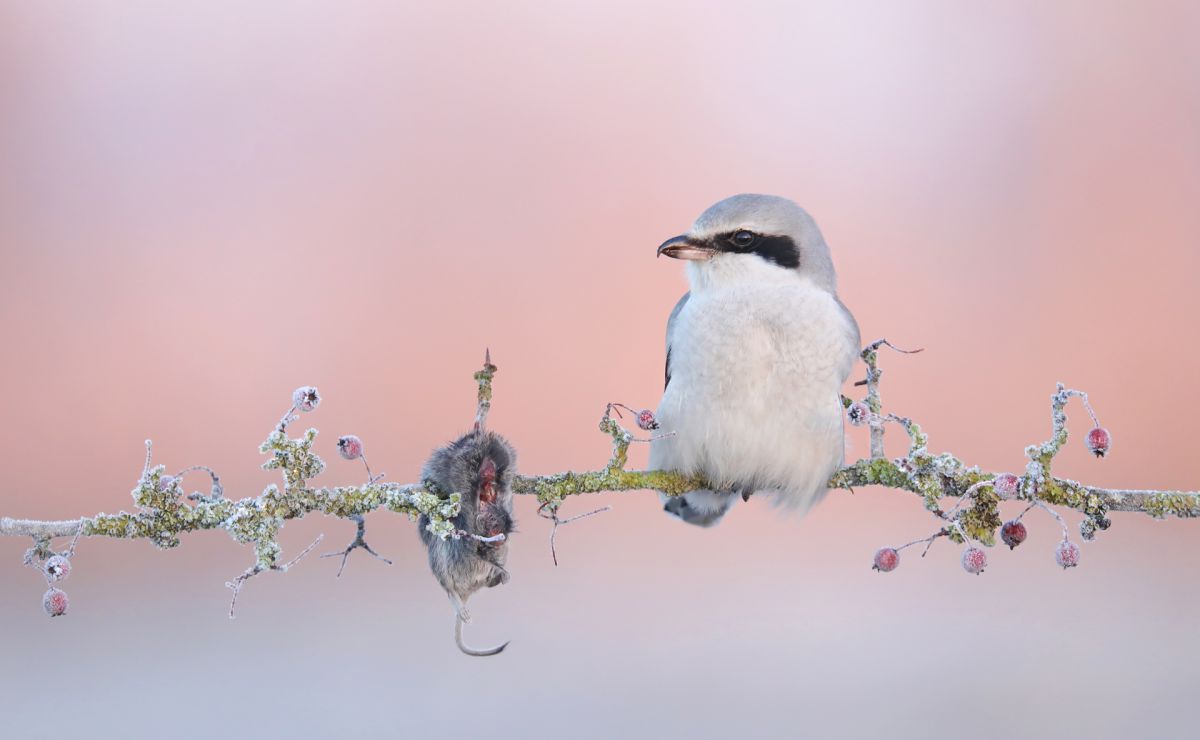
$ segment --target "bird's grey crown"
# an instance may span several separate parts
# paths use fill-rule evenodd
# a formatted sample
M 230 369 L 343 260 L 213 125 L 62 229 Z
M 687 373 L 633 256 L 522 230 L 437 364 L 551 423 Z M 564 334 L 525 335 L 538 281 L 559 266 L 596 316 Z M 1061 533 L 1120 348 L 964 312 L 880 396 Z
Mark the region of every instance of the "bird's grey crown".
M 747 230 L 765 237 L 786 237 L 796 246 L 795 260 L 788 260 L 784 254 L 786 244 L 764 240 L 751 251 L 781 266 L 794 268 L 812 278 L 817 284 L 831 292 L 836 291 L 836 278 L 828 247 L 814 219 L 802 208 L 793 201 L 779 196 L 760 194 L 739 194 L 727 198 L 711 206 L 698 217 L 688 235 L 698 240 L 716 240 L 740 230 Z

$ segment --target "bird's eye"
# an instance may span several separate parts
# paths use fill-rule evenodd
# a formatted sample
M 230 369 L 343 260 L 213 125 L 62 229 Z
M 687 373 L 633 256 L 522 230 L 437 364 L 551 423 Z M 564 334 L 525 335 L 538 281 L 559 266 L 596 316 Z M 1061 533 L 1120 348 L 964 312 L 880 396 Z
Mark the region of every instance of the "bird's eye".
M 731 238 L 733 244 L 740 248 L 747 248 L 752 246 L 758 236 L 754 233 L 746 230 L 742 230 L 735 233 Z

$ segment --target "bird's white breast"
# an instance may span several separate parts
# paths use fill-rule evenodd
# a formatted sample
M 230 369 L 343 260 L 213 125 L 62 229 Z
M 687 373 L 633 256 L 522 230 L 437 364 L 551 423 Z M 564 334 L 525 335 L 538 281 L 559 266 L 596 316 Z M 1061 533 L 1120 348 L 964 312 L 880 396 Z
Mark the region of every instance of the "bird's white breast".
M 835 297 L 806 278 L 790 274 L 781 280 L 693 283 L 693 292 L 678 316 L 671 335 L 671 379 L 657 412 L 661 425 L 675 435 L 655 442 L 651 451 L 651 467 L 704 473 L 712 481 L 755 490 L 782 490 L 781 503 L 805 510 L 823 494 L 827 479 L 843 460 L 843 416 L 839 393 L 858 351 L 858 331 L 853 319 Z

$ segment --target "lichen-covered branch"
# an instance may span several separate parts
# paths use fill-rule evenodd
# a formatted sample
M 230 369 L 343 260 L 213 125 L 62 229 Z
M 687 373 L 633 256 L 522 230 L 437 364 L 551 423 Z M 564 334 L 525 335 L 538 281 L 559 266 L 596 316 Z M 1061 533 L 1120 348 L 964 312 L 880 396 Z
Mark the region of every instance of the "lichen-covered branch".
M 287 429 L 298 413 L 313 411 L 321 401 L 315 388 L 297 388 L 291 408 L 259 448 L 268 458 L 263 468 L 280 471 L 283 485 L 270 485 L 259 496 L 227 499 L 215 471 L 199 465 L 170 476 L 162 465 L 152 466 L 148 447 L 146 463 L 131 496 L 137 510 L 58 521 L 0 518 L 0 535 L 28 536 L 35 542 L 26 558 L 45 561 L 54 556 L 51 538 L 73 536 L 145 539 L 162 548 L 178 547 L 182 535 L 200 530 L 225 529 L 236 542 L 255 546 L 255 558 L 249 569 L 229 584 L 236 592 L 248 577 L 271 570 L 285 571 L 295 560 L 283 565 L 278 536 L 286 521 L 317 513 L 359 521 L 362 515 L 381 508 L 416 519 L 428 516 L 430 531 L 442 537 L 460 537 L 450 521 L 458 512 L 459 494 L 435 490 L 428 484 L 382 482 L 377 475 L 361 485 L 322 487 L 309 483 L 326 468 L 323 460 L 313 450 L 318 431 L 311 428 L 293 439 Z M 1052 462 L 1068 439 L 1065 407 L 1070 398 L 1081 398 L 1095 422 L 1086 394 L 1059 386 L 1051 398 L 1052 434 L 1047 442 L 1026 448 L 1029 462 L 1022 476 L 983 471 L 948 453 L 931 454 L 927 435 L 910 419 L 883 413 L 878 391 L 877 350 L 888 343 L 881 341 L 868 346 L 862 354 L 868 368 L 866 400 L 855 402 L 845 399 L 852 423 L 870 423 L 872 439 L 871 456 L 848 465 L 833 474 L 828 486 L 840 489 L 879 486 L 917 494 L 932 513 L 951 523 L 935 534 L 992 545 L 1001 523 L 997 506 L 1000 501 L 1016 500 L 1075 509 L 1085 514 L 1091 530 L 1107 528 L 1107 512 L 1138 512 L 1157 517 L 1200 517 L 1200 492 L 1106 489 L 1052 476 Z M 703 488 L 720 489 L 720 483 L 676 472 L 626 469 L 629 446 L 638 440 L 611 416 L 615 404 L 610 404 L 598 425 L 613 443 L 609 462 L 598 470 L 515 477 L 513 493 L 536 496 L 543 509 L 554 511 L 567 497 L 592 493 L 654 490 L 676 495 Z M 492 382 L 496 369 L 489 357 L 474 377 L 479 386 L 476 425 L 483 426 L 492 400 Z M 905 456 L 889 460 L 883 453 L 884 426 L 895 423 L 907 432 L 911 446 Z M 211 477 L 210 492 L 185 494 L 185 475 L 200 470 Z M 1108 451 L 1111 438 L 1097 423 L 1087 437 L 1088 448 L 1101 457 Z M 361 457 L 361 440 L 349 436 L 338 443 L 343 458 Z M 657 429 L 650 411 L 638 414 L 639 428 Z M 950 512 L 942 511 L 941 501 L 949 496 L 961 499 Z

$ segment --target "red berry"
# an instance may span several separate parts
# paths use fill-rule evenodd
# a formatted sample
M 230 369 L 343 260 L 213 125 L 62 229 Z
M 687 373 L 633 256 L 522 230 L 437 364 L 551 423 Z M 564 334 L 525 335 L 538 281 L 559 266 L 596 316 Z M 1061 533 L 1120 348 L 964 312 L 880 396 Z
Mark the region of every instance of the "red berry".
M 1069 540 L 1064 539 L 1060 543 L 1056 551 L 1056 561 L 1058 565 L 1065 569 L 1077 566 L 1080 558 L 1080 550 L 1078 546 Z
M 70 575 L 71 569 L 71 565 L 69 559 L 60 555 L 53 555 L 44 563 L 44 572 L 48 580 L 55 582 L 64 580 Z
M 1001 535 L 1002 541 L 1012 549 L 1024 542 L 1027 537 L 1027 527 L 1021 522 L 1014 519 L 1003 524 L 1001 531 Z
M 1010 473 L 1004 473 L 993 477 L 992 484 L 994 492 L 1002 498 L 1007 498 L 1014 497 L 1017 493 L 1019 488 L 1020 480 L 1017 476 Z
M 847 416 L 852 426 L 861 426 L 867 423 L 870 417 L 871 413 L 869 406 L 863 402 L 856 402 L 847 407 Z
M 873 569 L 880 572 L 891 572 L 899 565 L 899 555 L 896 549 L 888 547 L 884 547 L 879 549 L 875 554 L 874 559 Z
M 56 617 L 64 615 L 67 611 L 69 604 L 69 600 L 65 592 L 52 587 L 44 594 L 43 601 L 43 606 L 47 614 L 52 617 Z
M 969 546 L 963 551 L 961 560 L 963 568 L 969 573 L 974 574 L 981 574 L 987 565 L 987 560 L 986 553 L 981 549 L 973 546 Z
M 337 445 L 339 453 L 344 459 L 349 460 L 357 459 L 363 455 L 363 445 L 361 439 L 354 435 L 346 435 L 338 438 Z
M 309 412 L 315 409 L 319 404 L 321 399 L 316 388 L 309 386 L 305 386 L 296 389 L 293 393 L 292 401 L 295 409 L 304 412 Z
M 636 422 L 639 428 L 646 431 L 657 430 L 660 426 L 655 417 L 654 413 L 648 409 L 643 409 L 638 413 Z
M 1086 439 L 1086 444 L 1089 451 L 1098 457 L 1104 457 L 1109 451 L 1111 444 L 1111 435 L 1105 428 L 1097 426 L 1090 430 Z

